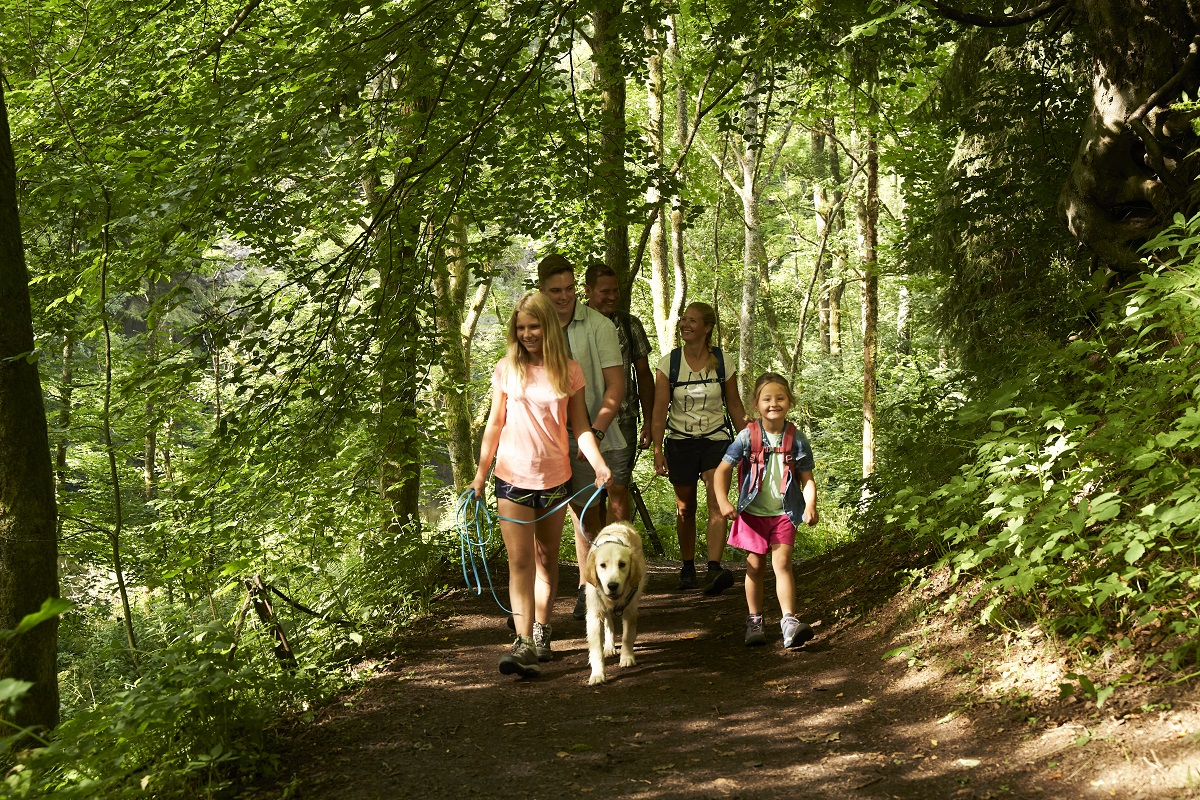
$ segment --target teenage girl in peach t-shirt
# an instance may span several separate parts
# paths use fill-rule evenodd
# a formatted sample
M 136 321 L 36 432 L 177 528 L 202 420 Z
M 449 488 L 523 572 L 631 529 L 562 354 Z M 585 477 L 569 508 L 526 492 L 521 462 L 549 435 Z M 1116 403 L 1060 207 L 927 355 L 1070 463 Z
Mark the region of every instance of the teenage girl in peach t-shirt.
M 540 662 L 552 659 L 550 615 L 557 592 L 559 547 L 566 508 L 565 504 L 540 520 L 532 522 L 569 497 L 571 473 L 567 424 L 576 432 L 580 451 L 596 471 L 596 487 L 605 486 L 612 478 L 589 424 L 583 392 L 584 378 L 580 366 L 567 357 L 567 347 L 557 315 L 547 298 L 539 292 L 528 292 L 517 303 L 508 324 L 506 357 L 497 364 L 492 379 L 492 406 L 483 436 L 478 470 L 470 489 L 482 500 L 489 470 L 495 457 L 495 490 L 499 515 L 519 521 L 501 520 L 500 526 L 508 554 L 510 602 L 518 638 L 499 664 L 500 673 L 532 677 L 540 674 Z

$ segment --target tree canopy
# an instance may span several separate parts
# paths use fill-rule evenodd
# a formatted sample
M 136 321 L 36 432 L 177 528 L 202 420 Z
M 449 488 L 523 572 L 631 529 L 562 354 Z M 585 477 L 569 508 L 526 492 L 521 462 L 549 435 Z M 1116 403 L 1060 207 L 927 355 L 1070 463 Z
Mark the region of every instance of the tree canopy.
M 943 555 L 957 576 L 984 576 L 986 620 L 1004 606 L 1043 615 L 1065 634 L 1154 642 L 1151 656 L 1178 668 L 1195 661 L 1194 568 L 1193 425 L 1189 330 L 1194 323 L 1194 107 L 1197 18 L 1182 1 L 1143 21 L 1143 0 L 1055 0 L 1015 12 L 1004 3 L 752 2 L 315 2 L 98 0 L 88 4 L 0 1 L 0 76 L 16 168 L 13 187 L 28 274 L 31 317 L 4 317 L 8 370 L 39 371 L 48 432 L 41 471 L 56 490 L 60 594 L 73 603 L 58 625 L 62 723 L 4 784 L 12 795 L 119 793 L 141 779 L 163 791 L 227 785 L 265 756 L 258 730 L 267 713 L 301 713 L 344 681 L 351 654 L 395 635 L 466 569 L 453 524 L 453 501 L 474 473 L 490 380 L 514 298 L 534 284 L 533 263 L 550 251 L 615 267 L 628 309 L 643 319 L 661 355 L 673 346 L 679 309 L 697 299 L 719 310 L 718 340 L 737 360 L 743 388 L 768 369 L 791 377 L 831 512 L 806 547 L 810 555 L 857 535 Z M 23 585 L 4 610 L 10 631 L 56 592 L 46 582 Z M 673 525 L 671 492 L 642 465 L 636 474 L 657 525 Z M 0 238 L 0 279 L 13 280 L 11 240 Z M 0 490 L 0 530 L 22 510 Z M 0 693 L 6 715 L 20 721 L 20 692 Z M 0 391 L 0 431 L 19 420 Z M 21 468 L 0 457 L 0 489 Z

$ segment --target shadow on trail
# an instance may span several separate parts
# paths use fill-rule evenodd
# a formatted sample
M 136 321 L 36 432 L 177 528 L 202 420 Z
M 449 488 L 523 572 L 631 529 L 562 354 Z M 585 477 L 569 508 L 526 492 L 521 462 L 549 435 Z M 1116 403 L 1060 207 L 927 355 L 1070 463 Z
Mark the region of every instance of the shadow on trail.
M 649 798 L 952 798 L 1093 796 L 1069 791 L 1064 775 L 1053 779 L 1044 765 L 1021 755 L 1022 721 L 958 695 L 962 684 L 930 669 L 908 669 L 903 659 L 880 660 L 894 645 L 895 617 L 873 621 L 861 613 L 887 585 L 854 586 L 853 580 L 884 580 L 870 575 L 832 574 L 827 559 L 824 573 L 797 572 L 798 598 L 818 598 L 801 616 L 820 623 L 815 640 L 799 651 L 782 651 L 772 585 L 767 585 L 768 646 L 749 649 L 742 642 L 746 606 L 741 583 L 717 598 L 674 591 L 675 571 L 669 564 L 654 564 L 642 612 L 635 667 L 622 668 L 610 657 L 607 686 L 589 687 L 584 623 L 569 618 L 577 572 L 564 565 L 554 623 L 554 659 L 536 680 L 517 680 L 500 675 L 495 667 L 511 636 L 490 597 L 457 592 L 448 602 L 446 621 L 408 638 L 394 662 L 352 699 L 326 710 L 316 723 L 298 730 L 283 760 L 285 775 L 271 795 L 286 787 L 288 797 L 349 799 L 418 797 L 433 800 L 469 797 L 557 798 L 580 795 Z

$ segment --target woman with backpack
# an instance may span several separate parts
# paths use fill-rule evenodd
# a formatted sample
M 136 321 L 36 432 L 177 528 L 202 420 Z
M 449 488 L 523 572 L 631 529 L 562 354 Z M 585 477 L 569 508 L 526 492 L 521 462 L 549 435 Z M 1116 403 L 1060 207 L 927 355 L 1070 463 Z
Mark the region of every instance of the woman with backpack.
M 730 446 L 715 474 L 718 502 L 723 515 L 734 522 L 728 543 L 747 552 L 746 591 L 748 610 L 745 644 L 752 647 L 767 643 L 763 629 L 763 587 L 768 557 L 774 569 L 776 590 L 781 612 L 782 643 L 785 648 L 798 647 L 813 637 L 812 628 L 794 616 L 794 585 L 791 561 L 798 524 L 816 525 L 818 520 L 813 452 L 806 438 L 786 417 L 794 401 L 790 386 L 783 376 L 767 371 L 756 382 L 753 398 L 758 417 L 739 433 Z M 728 494 L 734 465 L 740 470 L 737 508 L 729 503 Z
M 714 487 L 714 472 L 736 432 L 747 424 L 737 384 L 736 365 L 718 348 L 712 347 L 712 337 L 717 321 L 716 311 L 704 302 L 689 303 L 679 321 L 680 346 L 659 361 L 656 376 L 652 433 L 656 473 L 669 477 L 677 499 L 676 529 L 682 562 L 678 589 L 689 590 L 697 587 L 695 560 L 697 497 L 697 482 L 703 480 L 707 495 L 708 517 L 706 524 L 708 571 L 704 592 L 712 596 L 733 586 L 733 574 L 720 565 L 726 537 L 726 520 L 720 513 Z

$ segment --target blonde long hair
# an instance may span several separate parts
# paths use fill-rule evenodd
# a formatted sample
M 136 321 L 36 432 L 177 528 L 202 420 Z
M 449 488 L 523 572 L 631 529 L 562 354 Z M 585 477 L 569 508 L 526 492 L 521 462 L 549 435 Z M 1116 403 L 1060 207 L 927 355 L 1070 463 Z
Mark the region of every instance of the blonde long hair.
M 542 361 L 552 388 L 559 397 L 570 394 L 570 385 L 566 339 L 556 311 L 547 297 L 539 291 L 530 291 L 521 297 L 515 305 L 507 326 L 506 391 L 510 396 L 522 396 L 527 379 L 527 370 L 530 364 L 529 353 L 516 337 L 517 313 L 522 313 L 535 317 L 541 325 L 543 334 Z
M 706 363 L 706 369 L 714 371 L 717 367 L 716 354 L 712 352 L 712 337 L 717 325 L 718 318 L 715 309 L 707 303 L 696 301 L 687 305 L 684 311 L 693 310 L 698 311 L 704 324 L 711 327 L 706 336 L 706 345 L 709 350 L 708 359 Z

